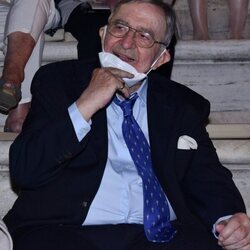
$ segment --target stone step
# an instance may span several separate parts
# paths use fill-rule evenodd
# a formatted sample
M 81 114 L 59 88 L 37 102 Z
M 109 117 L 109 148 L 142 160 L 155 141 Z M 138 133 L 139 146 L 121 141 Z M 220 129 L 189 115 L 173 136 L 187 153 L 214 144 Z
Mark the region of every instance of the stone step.
M 216 124 L 211 124 L 207 126 L 207 130 L 217 150 L 218 155 L 221 161 L 226 164 L 250 164 L 250 124 Z M 13 141 L 17 135 L 16 133 L 8 133 L 0 132 L 0 170 L 5 170 L 9 163 L 8 159 L 9 155 L 9 148 Z
M 209 123 L 212 124 L 236 124 L 243 123 L 250 124 L 250 111 L 245 111 L 241 110 L 239 111 L 225 111 L 211 112 L 209 118 Z
M 244 199 L 247 209 L 248 214 L 250 214 L 250 165 L 227 165 L 226 167 L 230 169 L 232 171 L 234 180 L 236 185 L 239 189 Z M 17 194 L 12 190 L 11 185 L 9 178 L 9 172 L 7 171 L 0 171 L 0 195 L 1 199 L 0 202 L 0 218 L 3 217 L 12 206 L 17 197 Z
M 250 123 L 250 58 L 250 40 L 237 40 L 185 41 L 179 40 L 176 46 L 176 52 L 174 65 L 172 75 L 172 79 L 188 86 L 207 98 L 211 103 L 211 108 L 212 112 L 210 118 L 210 123 Z M 74 41 L 63 42 L 59 41 L 57 42 L 46 42 L 43 58 L 43 64 L 52 62 L 77 58 L 77 51 L 76 47 L 77 43 Z M 0 113 L 0 126 L 3 126 L 6 116 Z M 2 68 L 4 56 L 0 52 L 0 65 Z
M 235 124 L 237 123 L 232 124 L 226 123 L 228 124 L 223 124 L 219 123 L 221 124 L 208 124 L 207 126 L 207 130 L 211 139 L 250 139 L 250 123 L 248 124 Z M 8 142 L 13 140 L 17 135 L 16 133 L 9 133 L 3 132 L 3 127 L 0 126 L 0 142 Z M 0 159 L 1 157 L 1 153 L 0 154 Z M 5 144 L 8 145 L 8 144 L 9 143 Z M 0 151 L 1 152 L 1 148 Z
M 242 139 L 241 140 L 237 139 L 232 140 L 230 139 L 214 139 L 213 142 L 217 150 L 220 159 L 224 166 L 232 171 L 234 180 L 242 195 L 245 201 L 247 208 L 249 214 L 250 212 L 250 153 L 250 140 Z M 1 199 L 0 202 L 0 217 L 2 217 L 11 207 L 17 196 L 17 194 L 12 190 L 9 176 L 8 159 L 8 151 L 11 144 L 16 135 L 9 133 L 0 133 L 0 194 Z
M 218 155 L 222 163 L 229 164 L 250 164 L 250 124 L 226 124 L 222 125 L 222 124 L 217 125 L 213 124 L 207 126 L 207 130 L 217 150 Z M 6 167 L 8 167 L 9 148 L 15 138 L 16 138 L 17 134 L 13 133 L 6 133 L 0 132 L 0 170 L 6 170 Z
M 207 126 L 207 130 L 211 139 L 250 139 L 250 124 L 208 124 Z
M 250 40 L 238 40 L 184 41 L 179 40 L 176 46 L 175 60 L 172 75 L 172 79 L 184 84 L 188 86 L 204 96 L 211 101 L 211 110 L 215 112 L 238 112 L 242 111 L 246 112 L 250 112 L 250 80 Z M 47 43 L 45 47 L 44 59 L 44 63 L 69 59 L 77 57 L 75 42 L 57 42 L 55 47 L 55 43 Z M 238 123 L 248 122 L 249 121 L 241 120 Z
M 228 27 L 228 0 L 208 0 L 208 20 L 210 39 L 225 39 L 229 37 L 228 32 L 229 28 Z M 181 39 L 186 40 L 192 40 L 193 29 L 192 22 L 189 9 L 188 2 L 187 0 L 177 0 L 174 9 L 176 10 L 178 35 Z M 6 15 L 8 10 L 9 9 L 2 5 L 7 0 L 0 0 L 0 41 L 4 30 L 5 17 Z M 250 38 L 250 4 L 248 10 L 248 16 L 244 33 L 244 38 Z M 51 37 L 47 37 L 48 40 L 51 40 Z M 53 38 L 58 40 L 58 37 L 57 37 Z
M 194 61 L 199 63 L 203 62 L 207 63 L 234 62 L 250 62 L 250 40 L 220 40 L 198 41 L 190 40 L 192 41 L 185 41 L 179 40 L 176 45 L 175 62 L 178 63 L 185 63 Z M 57 42 L 46 42 L 45 45 L 43 57 L 43 61 L 46 63 L 60 60 L 64 60 L 77 58 L 77 48 L 76 50 L 77 42 L 75 41 L 59 41 Z M 3 54 L 0 54 L 0 62 L 2 62 L 4 57 Z
M 240 111 L 249 112 L 250 110 L 250 56 L 250 40 L 212 40 L 210 41 L 178 41 L 176 48 L 176 53 L 174 66 L 172 74 L 172 79 L 184 84 L 206 97 L 211 103 L 211 111 L 222 111 L 226 112 L 233 111 Z

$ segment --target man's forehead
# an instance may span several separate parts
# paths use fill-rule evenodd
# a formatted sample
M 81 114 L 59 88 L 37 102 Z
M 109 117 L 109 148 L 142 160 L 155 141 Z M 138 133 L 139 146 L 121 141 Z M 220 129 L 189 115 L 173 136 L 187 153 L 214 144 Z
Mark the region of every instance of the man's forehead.
M 136 23 L 136 26 L 132 24 L 128 21 L 118 18 L 115 18 L 110 21 L 114 23 L 126 25 L 139 31 L 143 31 L 151 34 L 154 34 L 154 30 L 150 27 L 147 27 L 145 24 L 141 23 Z
M 161 26 L 165 27 L 165 18 L 163 10 L 162 10 L 157 6 L 149 3 L 139 2 L 133 2 L 131 3 L 126 3 L 122 5 L 121 6 L 111 17 L 110 21 L 122 20 L 122 22 L 127 23 L 125 24 L 132 26 L 134 28 L 145 30 L 151 30 L 155 32 L 155 29 L 160 27 Z
M 112 14 L 117 15 L 127 11 L 132 14 L 133 13 L 137 13 L 137 15 L 141 15 L 142 16 L 147 15 L 148 18 L 153 19 L 162 19 L 164 16 L 163 10 L 158 6 L 151 3 L 141 2 L 128 2 L 130 3 L 125 3 L 120 6 L 118 10 L 117 8 L 117 12 Z

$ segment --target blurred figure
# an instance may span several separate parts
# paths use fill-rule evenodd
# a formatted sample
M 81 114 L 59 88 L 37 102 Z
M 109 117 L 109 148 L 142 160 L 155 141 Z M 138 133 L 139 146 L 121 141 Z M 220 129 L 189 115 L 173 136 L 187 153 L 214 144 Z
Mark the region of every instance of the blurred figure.
M 23 122 L 29 110 L 31 98 L 30 89 L 30 84 L 35 73 L 40 66 L 44 42 L 44 30 L 57 28 L 60 23 L 60 16 L 59 12 L 55 7 L 55 0 L 12 0 L 9 12 L 7 16 L 5 27 L 5 37 L 3 43 L 3 50 L 5 54 L 5 58 L 3 72 L 0 82 L 0 108 L 1 112 L 9 113 L 6 121 L 4 130 L 7 132 L 20 132 L 22 127 Z
M 3 250 L 13 250 L 13 243 L 12 239 L 4 222 L 0 219 L 0 249 Z
M 243 36 L 242 36 L 244 29 L 247 16 L 249 0 L 228 0 L 229 10 L 229 33 L 231 39 L 243 39 Z M 196 40 L 208 40 L 209 38 L 208 26 L 207 13 L 207 0 L 188 0 L 189 5 L 193 24 L 193 38 Z
M 86 46 L 88 53 L 95 52 L 99 49 L 99 37 L 95 46 L 92 40 L 92 34 L 96 34 L 100 27 L 105 24 L 110 13 L 108 6 L 102 11 L 102 6 L 96 10 L 92 10 L 91 5 L 85 1 L 79 0 L 12 0 L 10 9 L 6 20 L 4 45 L 5 57 L 3 72 L 0 82 L 0 111 L 8 114 L 4 128 L 4 132 L 14 132 L 19 133 L 21 129 L 30 107 L 31 96 L 30 89 L 31 82 L 35 73 L 41 65 L 42 56 L 44 44 L 44 31 L 52 35 L 58 27 L 66 25 L 69 19 L 82 20 L 81 27 L 77 26 L 74 30 L 79 30 L 79 33 L 84 33 L 84 39 L 78 43 Z M 98 14 L 103 12 L 103 18 Z M 110 4 L 114 4 L 111 0 Z

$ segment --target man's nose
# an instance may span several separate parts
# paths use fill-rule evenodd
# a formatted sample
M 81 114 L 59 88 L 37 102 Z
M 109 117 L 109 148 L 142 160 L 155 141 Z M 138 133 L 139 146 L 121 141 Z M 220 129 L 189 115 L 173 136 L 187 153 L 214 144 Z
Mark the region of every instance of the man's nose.
M 129 30 L 127 34 L 121 39 L 121 42 L 124 48 L 130 48 L 135 47 L 136 43 L 135 39 L 136 33 L 135 31 L 131 30 Z

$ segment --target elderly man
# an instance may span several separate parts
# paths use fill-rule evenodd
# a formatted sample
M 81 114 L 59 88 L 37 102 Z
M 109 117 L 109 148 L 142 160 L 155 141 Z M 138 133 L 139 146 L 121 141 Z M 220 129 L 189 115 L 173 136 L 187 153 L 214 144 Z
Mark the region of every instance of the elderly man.
M 171 60 L 166 47 L 171 39 L 174 27 L 174 15 L 172 9 L 161 0 L 122 0 L 115 7 L 106 26 L 100 29 L 103 52 L 99 54 L 100 63 L 93 59 L 82 61 L 71 61 L 58 63 L 43 67 L 36 75 L 32 87 L 33 96 L 31 109 L 22 131 L 10 148 L 10 170 L 12 181 L 21 189 L 17 201 L 4 219 L 13 238 L 15 249 L 35 250 L 54 249 L 87 249 L 115 250 L 176 249 L 195 250 L 208 249 L 248 249 L 250 240 L 250 222 L 241 197 L 233 182 L 230 172 L 221 165 L 204 126 L 209 110 L 209 104 L 207 100 L 187 88 L 151 71 Z

